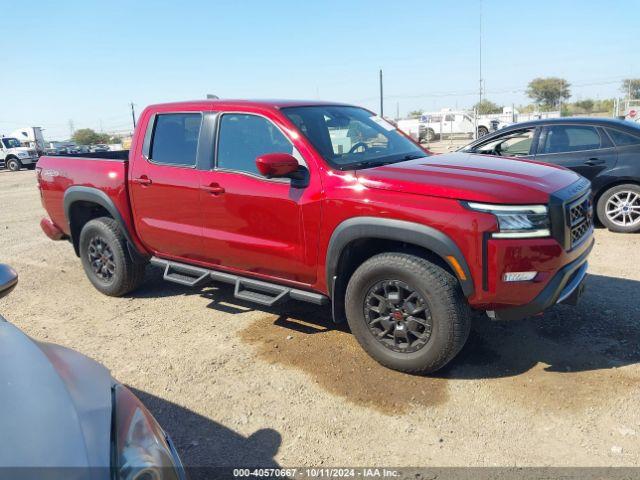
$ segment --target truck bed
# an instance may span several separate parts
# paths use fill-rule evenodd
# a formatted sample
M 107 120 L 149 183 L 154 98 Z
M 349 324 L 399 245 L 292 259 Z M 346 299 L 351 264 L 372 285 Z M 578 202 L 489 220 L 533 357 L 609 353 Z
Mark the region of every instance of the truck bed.
M 89 187 L 103 192 L 109 199 L 121 214 L 127 227 L 134 231 L 129 203 L 127 175 L 128 169 L 128 151 L 115 151 L 111 152 L 99 152 L 77 155 L 53 156 L 41 156 L 37 165 L 37 172 L 43 205 L 54 224 L 68 236 L 70 232 L 64 208 L 64 200 L 65 194 L 70 188 L 79 187 Z
M 99 152 L 83 153 L 75 154 L 59 155 L 55 155 L 55 157 L 67 157 L 81 159 L 97 159 L 120 160 L 127 161 L 129 157 L 129 150 L 116 150 L 118 151 Z

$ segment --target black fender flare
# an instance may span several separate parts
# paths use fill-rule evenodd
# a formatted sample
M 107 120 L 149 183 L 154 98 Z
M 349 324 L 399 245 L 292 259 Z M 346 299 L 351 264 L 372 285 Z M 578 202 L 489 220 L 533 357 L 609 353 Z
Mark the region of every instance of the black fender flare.
M 352 241 L 363 238 L 393 240 L 426 248 L 436 254 L 456 271 L 455 267 L 447 257 L 453 256 L 465 274 L 466 279 L 461 279 L 460 275 L 456 274 L 464 294 L 468 297 L 474 293 L 474 285 L 470 270 L 465 258 L 460 250 L 450 237 L 435 228 L 412 222 L 392 219 L 362 216 L 364 217 L 355 217 L 344 221 L 337 226 L 330 239 L 326 257 L 326 280 L 330 296 L 333 297 L 333 291 L 334 278 L 338 269 L 338 263 L 343 250 Z
M 110 197 L 106 193 L 99 189 L 94 187 L 78 186 L 71 186 L 64 192 L 63 201 L 63 206 L 66 220 L 69 226 L 69 229 L 72 233 L 70 216 L 72 204 L 79 201 L 94 203 L 104 208 L 119 225 L 127 241 L 130 252 L 133 258 L 146 258 L 147 256 L 143 254 L 137 249 L 120 211 L 117 208 Z M 77 244 L 78 239 L 74 239 L 71 233 L 71 238 L 78 255 Z

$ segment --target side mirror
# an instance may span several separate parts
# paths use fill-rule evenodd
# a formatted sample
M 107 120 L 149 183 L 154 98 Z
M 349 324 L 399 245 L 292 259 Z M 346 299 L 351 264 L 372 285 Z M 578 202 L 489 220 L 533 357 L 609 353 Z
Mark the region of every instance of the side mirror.
M 4 297 L 11 292 L 16 285 L 18 281 L 18 276 L 16 272 L 9 266 L 5 264 L 0 264 L 0 298 Z
M 269 153 L 256 158 L 256 164 L 259 172 L 264 176 L 268 178 L 289 178 L 297 172 L 299 168 L 299 164 L 296 158 L 289 154 L 285 153 Z

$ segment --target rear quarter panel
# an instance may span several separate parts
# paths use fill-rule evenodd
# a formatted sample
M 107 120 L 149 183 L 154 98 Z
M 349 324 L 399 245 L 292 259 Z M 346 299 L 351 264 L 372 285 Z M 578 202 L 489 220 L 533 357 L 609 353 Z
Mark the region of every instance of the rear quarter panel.
M 84 186 L 98 189 L 107 194 L 121 214 L 127 228 L 135 239 L 127 187 L 127 172 L 128 162 L 116 160 L 109 160 L 78 157 L 44 156 L 39 159 L 37 170 L 38 184 L 41 194 L 42 204 L 55 225 L 68 235 L 70 231 L 69 225 L 64 209 L 63 201 L 65 192 L 72 186 Z

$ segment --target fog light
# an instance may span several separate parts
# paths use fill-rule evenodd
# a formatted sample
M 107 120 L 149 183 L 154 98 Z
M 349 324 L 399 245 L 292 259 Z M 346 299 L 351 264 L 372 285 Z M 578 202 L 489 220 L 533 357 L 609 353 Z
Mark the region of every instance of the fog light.
M 538 272 L 534 271 L 527 272 L 511 272 L 503 274 L 503 282 L 515 282 L 528 281 L 533 280 L 536 276 Z

